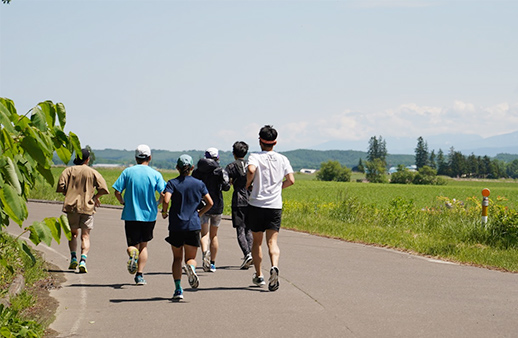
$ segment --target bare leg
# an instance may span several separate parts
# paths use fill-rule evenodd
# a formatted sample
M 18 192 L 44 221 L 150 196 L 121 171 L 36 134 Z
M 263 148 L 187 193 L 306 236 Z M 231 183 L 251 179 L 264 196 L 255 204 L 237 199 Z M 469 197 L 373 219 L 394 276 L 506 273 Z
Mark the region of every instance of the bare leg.
M 171 246 L 173 254 L 173 259 L 172 270 L 173 280 L 180 280 L 182 276 L 182 272 L 183 252 L 183 246 L 178 248 L 173 246 Z
M 253 261 L 256 272 L 256 276 L 262 276 L 261 268 L 262 260 L 262 247 L 261 247 L 263 239 L 263 232 L 252 232 L 253 235 L 252 254 Z
M 218 237 L 217 238 L 218 227 L 212 226 L 210 226 L 210 244 L 211 260 L 214 261 L 216 260 L 216 257 L 219 246 Z
M 90 229 L 82 229 L 81 232 L 81 254 L 83 255 L 87 255 L 89 251 L 90 247 L 90 241 L 89 236 L 90 238 Z
M 278 233 L 278 231 L 269 229 L 267 229 L 266 232 L 266 239 L 269 251 L 270 260 L 272 266 L 278 266 L 279 258 L 280 254 L 280 250 L 277 243 Z
M 202 253 L 204 253 L 209 250 L 209 223 L 202 223 L 201 226 L 201 247 Z
M 139 273 L 143 273 L 143 271 L 148 259 L 148 251 L 147 246 L 148 242 L 142 242 L 137 245 L 137 249 L 139 249 L 138 269 L 137 272 Z
M 79 229 L 71 229 L 71 239 L 69 242 L 69 246 L 70 252 L 76 252 L 77 250 L 77 239 L 79 231 Z
M 196 267 L 196 255 L 198 248 L 193 246 L 188 245 L 184 245 L 185 255 L 185 263 L 193 266 Z

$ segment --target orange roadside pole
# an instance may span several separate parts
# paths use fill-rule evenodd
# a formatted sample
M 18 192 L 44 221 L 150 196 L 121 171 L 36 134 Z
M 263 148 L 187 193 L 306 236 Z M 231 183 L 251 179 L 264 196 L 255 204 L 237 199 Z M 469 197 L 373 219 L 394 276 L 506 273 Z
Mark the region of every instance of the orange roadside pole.
M 482 192 L 483 197 L 482 204 L 482 223 L 487 223 L 488 217 L 488 206 L 489 202 L 488 198 L 490 194 L 490 190 L 487 188 L 483 189 Z

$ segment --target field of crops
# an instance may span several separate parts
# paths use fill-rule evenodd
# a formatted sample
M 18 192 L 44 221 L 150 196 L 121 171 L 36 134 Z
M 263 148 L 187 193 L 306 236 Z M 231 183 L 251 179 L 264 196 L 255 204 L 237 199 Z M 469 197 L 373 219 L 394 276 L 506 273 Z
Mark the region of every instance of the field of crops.
M 356 182 L 357 177 L 353 177 L 354 182 L 326 182 L 316 181 L 313 175 L 296 174 L 296 184 L 284 191 L 283 227 L 320 235 L 352 241 L 385 246 L 464 263 L 473 264 L 510 271 L 518 271 L 518 184 L 514 181 L 482 181 L 448 180 L 448 185 L 428 186 L 386 184 L 375 184 Z M 63 200 L 63 196 L 55 193 L 55 187 L 39 185 L 33 191 L 31 199 Z M 491 190 L 488 224 L 481 223 L 481 192 L 485 187 Z M 122 169 L 99 169 L 111 188 Z M 225 214 L 230 215 L 231 191 L 225 193 Z M 103 204 L 118 204 L 113 194 L 101 198 Z M 164 179 L 168 180 L 178 175 L 175 171 L 162 171 Z M 53 168 L 56 179 L 64 168 Z

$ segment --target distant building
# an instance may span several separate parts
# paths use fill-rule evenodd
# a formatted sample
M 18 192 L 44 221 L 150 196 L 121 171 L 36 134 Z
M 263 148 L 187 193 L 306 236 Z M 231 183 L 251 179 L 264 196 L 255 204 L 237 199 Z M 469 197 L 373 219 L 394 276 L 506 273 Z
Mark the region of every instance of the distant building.
M 304 169 L 300 169 L 300 173 L 308 174 L 312 174 L 316 172 L 316 169 L 310 169 L 302 168 Z
M 97 164 L 93 164 L 92 168 L 93 167 L 100 168 L 120 168 L 124 167 L 123 165 L 119 164 L 104 164 L 101 163 Z
M 417 166 L 415 165 L 409 165 L 404 168 L 412 172 L 416 172 L 417 170 Z M 390 169 L 389 167 L 388 173 L 390 174 L 394 173 L 398 171 L 398 167 L 391 167 Z

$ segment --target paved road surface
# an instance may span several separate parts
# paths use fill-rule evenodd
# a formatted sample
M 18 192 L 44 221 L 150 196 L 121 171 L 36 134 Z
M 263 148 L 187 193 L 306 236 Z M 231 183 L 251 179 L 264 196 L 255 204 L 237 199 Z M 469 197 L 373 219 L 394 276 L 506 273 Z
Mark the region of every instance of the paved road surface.
M 185 299 L 179 303 L 170 302 L 174 289 L 171 273 L 172 256 L 169 245 L 163 240 L 167 235 L 167 222 L 161 219 L 157 223 L 154 240 L 149 243 L 150 256 L 145 275 L 147 286 L 136 286 L 126 269 L 127 256 L 123 227 L 119 209 L 101 208 L 95 216 L 95 227 L 91 236 L 92 247 L 88 259 L 88 275 L 67 271 L 69 255 L 66 241 L 50 248 L 40 245 L 47 259 L 64 271 L 67 280 L 62 288 L 51 293 L 60 302 L 56 321 L 50 326 L 64 337 L 155 337 L 178 336 L 203 337 L 254 337 L 263 336 L 298 337 L 518 337 L 518 275 L 436 261 L 395 251 L 281 230 L 279 241 L 281 250 L 280 269 L 280 289 L 274 293 L 251 284 L 253 270 L 240 271 L 241 255 L 230 221 L 223 221 L 220 231 L 220 249 L 216 273 L 207 273 L 199 268 L 200 286 L 198 290 L 190 290 L 185 275 L 182 280 Z M 45 217 L 60 215 L 61 206 L 55 204 L 29 203 L 30 216 L 27 224 Z M 264 273 L 268 277 L 269 263 Z

